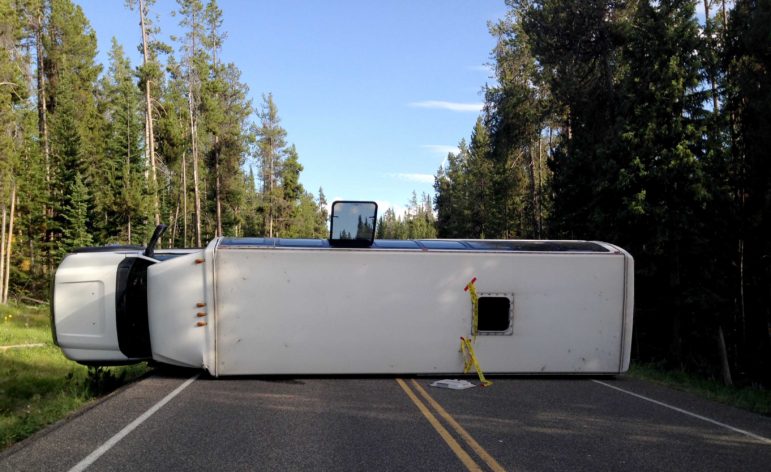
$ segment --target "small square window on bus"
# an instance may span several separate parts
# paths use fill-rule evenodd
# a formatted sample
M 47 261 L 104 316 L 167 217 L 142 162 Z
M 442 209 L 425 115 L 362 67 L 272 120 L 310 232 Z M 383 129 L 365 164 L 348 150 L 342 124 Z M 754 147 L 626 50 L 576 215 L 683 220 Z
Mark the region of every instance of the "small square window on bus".
M 480 295 L 478 299 L 478 328 L 479 334 L 512 334 L 512 301 L 508 296 Z

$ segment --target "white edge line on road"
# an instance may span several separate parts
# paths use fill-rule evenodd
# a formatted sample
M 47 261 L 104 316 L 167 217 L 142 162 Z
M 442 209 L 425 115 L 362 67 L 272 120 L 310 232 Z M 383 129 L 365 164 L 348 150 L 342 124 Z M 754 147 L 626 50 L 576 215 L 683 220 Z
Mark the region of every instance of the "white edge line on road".
M 190 378 L 129 424 L 69 470 L 69 472 L 79 472 L 83 471 L 114 446 L 127 435 L 135 429 L 166 404 L 197 379 L 200 374 L 197 374 Z
M 592 379 L 593 382 L 604 386 L 627 394 L 681 413 L 713 424 L 747 436 L 767 444 L 771 444 L 771 439 L 752 433 L 700 415 L 688 411 L 653 399 L 630 391 L 619 387 L 614 386 L 598 380 Z

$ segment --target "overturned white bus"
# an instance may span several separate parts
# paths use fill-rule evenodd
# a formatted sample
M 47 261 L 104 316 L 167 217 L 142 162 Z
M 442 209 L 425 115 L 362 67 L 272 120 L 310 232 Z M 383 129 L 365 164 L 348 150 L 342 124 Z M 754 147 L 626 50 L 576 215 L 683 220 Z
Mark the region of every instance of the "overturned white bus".
M 211 375 L 316 374 L 454 374 L 464 371 L 458 338 L 476 334 L 475 352 L 486 373 L 617 374 L 629 369 L 633 313 L 633 258 L 622 249 L 608 243 L 585 241 L 474 240 L 373 240 L 376 206 L 370 202 L 334 202 L 330 240 L 250 238 L 214 238 L 205 249 L 153 250 L 157 236 L 146 248 L 88 248 L 66 256 L 56 272 L 51 303 L 55 340 L 68 358 L 87 364 L 119 364 L 151 359 L 168 364 L 206 369 Z M 467 287 L 475 279 L 477 317 Z

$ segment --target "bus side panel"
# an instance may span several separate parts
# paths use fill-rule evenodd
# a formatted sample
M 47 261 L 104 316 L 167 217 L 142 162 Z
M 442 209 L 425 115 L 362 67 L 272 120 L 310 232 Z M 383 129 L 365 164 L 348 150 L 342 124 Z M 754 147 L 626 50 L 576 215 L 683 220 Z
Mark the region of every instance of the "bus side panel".
M 595 254 L 529 254 L 373 251 L 367 250 L 222 249 L 217 250 L 215 292 L 217 303 L 217 371 L 218 375 L 297 374 L 457 373 L 463 369 L 459 337 L 471 335 L 472 315 L 470 296 L 463 288 L 476 276 L 476 290 L 481 294 L 500 294 L 513 298 L 513 325 L 507 334 L 479 335 L 474 346 L 482 369 L 491 373 L 618 373 L 624 362 L 625 257 L 621 253 Z

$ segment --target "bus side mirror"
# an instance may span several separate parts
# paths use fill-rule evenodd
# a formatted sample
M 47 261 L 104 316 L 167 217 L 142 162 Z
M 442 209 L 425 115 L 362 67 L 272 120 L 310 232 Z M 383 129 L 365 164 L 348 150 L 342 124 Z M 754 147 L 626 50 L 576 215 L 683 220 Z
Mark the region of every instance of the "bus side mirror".
M 370 247 L 374 242 L 377 213 L 377 203 L 369 201 L 336 201 L 332 204 L 329 243 L 335 247 Z

